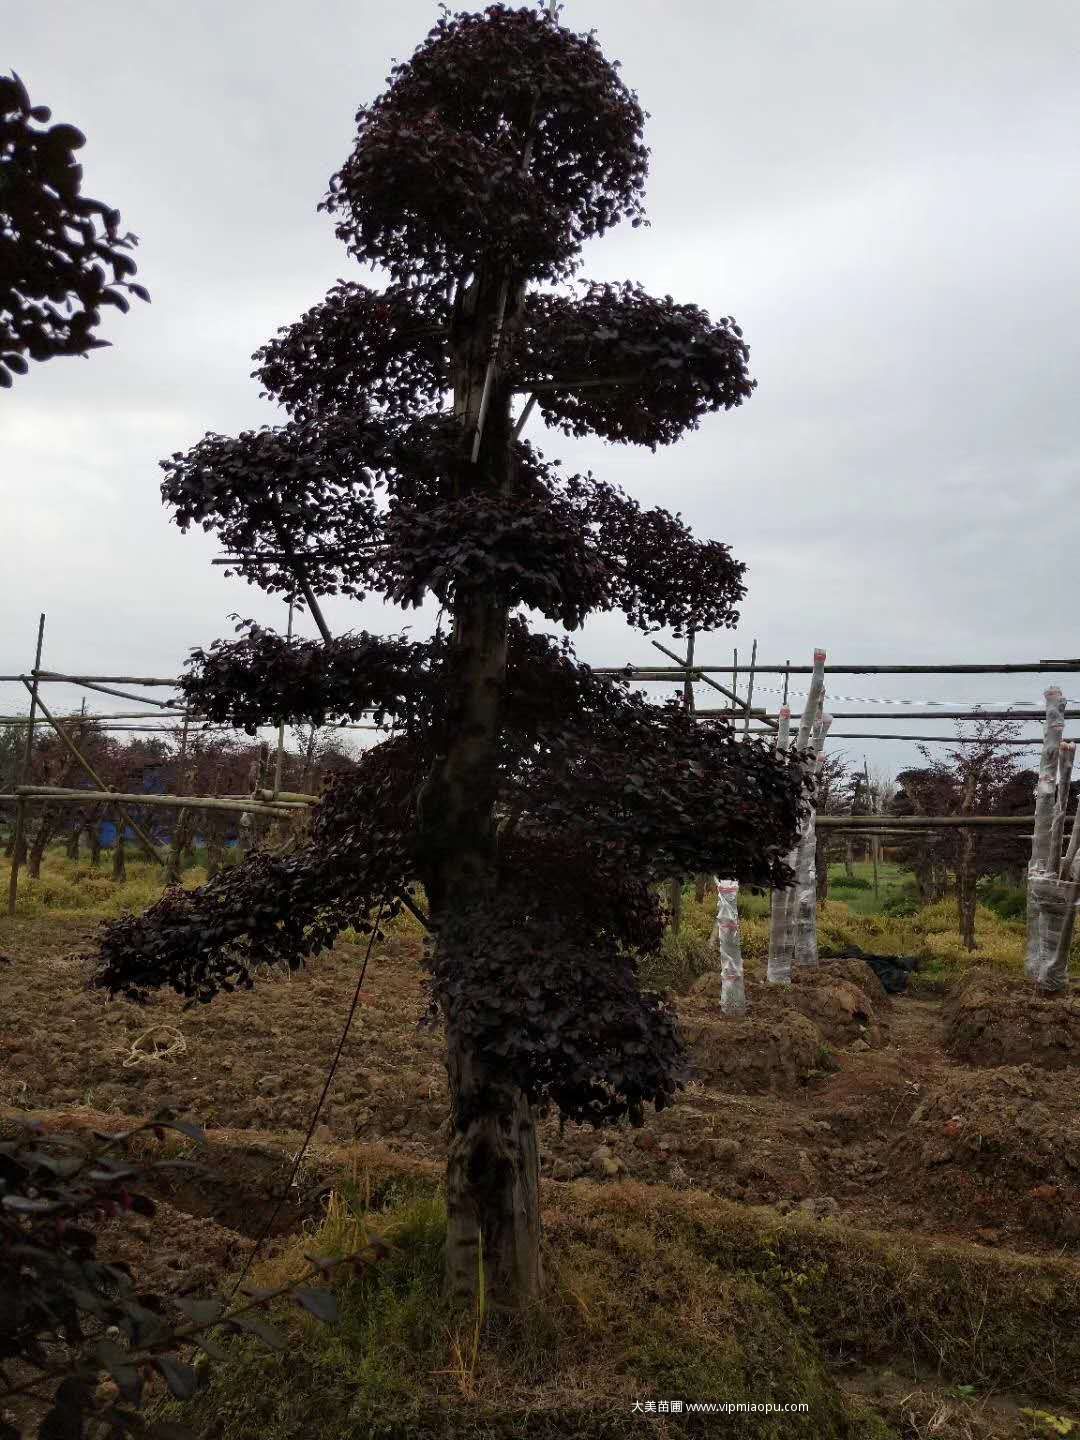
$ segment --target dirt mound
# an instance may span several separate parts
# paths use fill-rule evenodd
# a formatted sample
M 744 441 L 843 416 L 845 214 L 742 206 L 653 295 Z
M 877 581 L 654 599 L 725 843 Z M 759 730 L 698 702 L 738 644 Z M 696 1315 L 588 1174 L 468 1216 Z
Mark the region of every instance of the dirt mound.
M 888 1020 L 889 1000 L 876 976 L 859 960 L 826 960 L 813 969 L 794 972 L 793 984 L 789 987 L 747 982 L 748 1009 L 751 1015 L 763 1010 L 770 1020 L 794 1010 L 811 1021 L 820 1033 L 820 1039 L 835 1045 L 847 1045 L 862 1039 L 871 1049 L 880 1046 Z M 681 1008 L 696 1016 L 706 1002 L 714 1015 L 721 989 L 720 973 L 711 970 L 697 979 Z
M 741 1017 L 718 1017 L 713 998 L 699 990 L 678 1008 L 694 1076 L 707 1084 L 735 1092 L 789 1091 L 805 1084 L 811 1074 L 822 1066 L 823 1033 L 792 1004 L 791 988 L 747 983 L 748 1015 Z
M 895 1142 L 889 1170 L 905 1176 L 914 1189 L 930 1188 L 955 1212 L 965 1208 L 974 1213 L 979 1224 L 990 1232 L 1024 1228 L 1062 1243 L 1080 1243 L 1080 1124 L 1070 1086 L 1045 1075 L 1031 1064 L 988 1071 L 959 1073 L 928 1094 L 911 1115 L 906 1133 Z
M 995 1067 L 1033 1063 L 1047 1070 L 1080 1065 L 1080 996 L 1067 992 L 1054 996 L 1040 994 L 1022 978 L 1003 977 L 999 972 L 977 971 L 945 1002 L 945 1048 L 951 1056 L 968 1064 Z
M 887 1008 L 891 1003 L 880 979 L 866 962 L 856 957 L 821 957 L 816 968 L 808 971 L 795 970 L 796 983 L 806 978 L 826 977 L 834 981 L 842 980 L 862 990 L 872 1002 L 876 1011 Z
M 879 1048 L 883 1038 L 883 1025 L 864 989 L 846 980 L 798 975 L 791 989 L 791 1004 L 817 1026 L 823 1037 L 832 1044 L 846 1045 L 862 1039 L 870 1048 Z

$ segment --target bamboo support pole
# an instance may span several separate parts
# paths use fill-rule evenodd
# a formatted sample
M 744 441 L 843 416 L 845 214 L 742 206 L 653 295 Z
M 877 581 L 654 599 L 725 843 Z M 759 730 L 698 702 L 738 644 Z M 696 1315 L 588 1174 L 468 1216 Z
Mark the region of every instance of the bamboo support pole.
M 88 686 L 92 684 L 134 684 L 147 687 L 179 687 L 180 681 L 175 678 L 125 676 L 83 676 L 51 671 L 37 671 L 38 681 Z M 0 682 L 25 683 L 33 676 L 25 674 L 0 675 Z M 143 701 L 145 697 L 133 697 Z
M 998 828 L 1031 829 L 1035 819 L 1033 815 L 981 816 L 948 815 L 942 816 L 919 815 L 899 816 L 864 814 L 847 815 L 820 815 L 817 820 L 818 826 L 836 829 L 861 830 L 866 832 L 956 828 L 965 829 Z
M 757 649 L 757 639 L 753 638 L 746 699 L 746 711 L 744 719 L 743 738 L 745 739 L 750 735 L 749 727 L 752 710 L 752 705 L 754 686 Z
M 193 807 L 278 816 L 293 814 L 308 809 L 307 805 L 279 803 L 270 804 L 245 797 L 195 796 L 177 796 L 148 793 L 38 786 L 20 786 L 16 794 L 27 799 L 61 803 L 104 802 L 124 804 L 136 804 L 159 808 L 178 808 Z
M 39 696 L 38 703 L 46 717 L 52 721 L 53 729 L 76 761 L 84 770 L 106 796 L 110 794 L 109 788 L 101 779 L 90 763 L 67 734 L 60 723 L 53 716 Z M 164 867 L 168 861 L 161 855 L 151 839 L 133 819 L 121 808 L 119 812 L 124 821 L 132 830 L 151 858 Z M 29 793 L 25 787 L 19 787 L 21 793 Z
M 849 665 L 834 663 L 826 666 L 826 675 L 855 675 L 866 676 L 892 674 L 929 675 L 1035 674 L 1039 673 L 1064 674 L 1080 672 L 1080 659 L 1061 662 L 988 663 L 958 664 L 881 664 Z M 758 664 L 757 674 L 783 676 L 812 675 L 814 666 L 810 665 L 794 665 L 787 661 L 781 664 Z M 730 665 L 695 667 L 716 674 L 730 674 L 733 669 Z M 624 673 L 626 666 L 616 667 L 595 667 L 595 673 L 602 674 Z M 668 667 L 671 674 L 678 667 Z
M 284 736 L 285 726 L 283 718 L 278 725 L 274 783 L 273 793 L 275 800 L 281 789 L 284 754 Z M 290 598 L 288 609 L 287 632 L 287 642 L 291 640 L 293 631 L 294 601 Z
M 45 615 L 43 611 L 39 617 L 33 682 L 30 686 L 31 699 L 26 738 L 21 765 L 16 777 L 16 785 L 30 776 L 32 763 L 35 714 L 39 702 L 37 673 L 40 666 L 45 622 Z M 25 802 L 18 800 L 16 804 L 12 859 L 9 879 L 8 914 L 13 917 L 16 909 L 18 876 L 25 831 Z
M 149 697 L 138 695 L 96 682 L 84 680 L 70 682 L 76 683 L 81 687 L 115 697 L 153 706 L 163 711 L 170 712 L 179 712 L 184 710 L 184 706 L 170 702 L 157 701 Z
M 866 720 L 897 722 L 954 720 L 971 721 L 990 719 L 1037 722 L 1044 718 L 1043 712 L 1031 709 L 894 711 L 884 706 L 872 711 L 833 711 L 833 720 Z M 697 712 L 701 718 L 741 718 L 745 711 L 745 704 L 739 699 L 739 709 L 702 709 Z M 766 711 L 754 712 L 767 723 L 771 723 L 771 715 Z M 899 735 L 891 738 L 903 740 L 905 736 Z M 708 683 L 708 677 L 701 675 L 703 682 Z M 811 724 L 815 717 L 811 711 Z M 794 717 L 801 721 L 803 716 Z

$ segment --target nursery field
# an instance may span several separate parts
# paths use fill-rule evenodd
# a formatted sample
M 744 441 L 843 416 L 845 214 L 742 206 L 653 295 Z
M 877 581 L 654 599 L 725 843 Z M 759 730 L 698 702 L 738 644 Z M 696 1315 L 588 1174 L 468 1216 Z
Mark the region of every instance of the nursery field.
M 298 975 L 262 974 L 253 990 L 186 1011 L 171 994 L 139 1007 L 88 992 L 85 953 L 100 916 L 153 898 L 157 879 L 134 863 L 124 888 L 51 855 L 0 940 L 0 1114 L 40 1119 L 48 1128 L 118 1128 L 169 1100 L 209 1130 L 199 1173 L 169 1182 L 153 1219 L 110 1223 L 103 1244 L 159 1289 L 222 1286 L 279 1209 L 255 1276 L 268 1285 L 293 1273 L 305 1253 L 343 1253 L 373 1231 L 397 1246 L 375 1275 L 346 1287 L 338 1329 L 284 1317 L 295 1336 L 288 1362 L 264 1350 L 232 1347 L 188 1421 L 199 1435 L 222 1437 L 501 1436 L 742 1435 L 1012 1437 L 1080 1433 L 1080 1229 L 1079 1004 L 1031 997 L 1022 980 L 1023 925 L 979 909 L 975 955 L 961 952 L 949 903 L 905 916 L 861 914 L 839 897 L 824 905 L 820 944 L 923 957 L 911 994 L 890 998 L 862 961 L 831 959 L 784 991 L 763 984 L 768 922 L 764 898 L 742 899 L 749 1016 L 722 1019 L 707 937 L 712 916 L 687 893 L 682 932 L 650 983 L 672 988 L 692 1066 L 679 1102 L 636 1129 L 541 1125 L 547 1299 L 541 1316 L 464 1329 L 443 1309 L 438 1290 L 446 1086 L 440 1030 L 424 1027 L 419 933 L 404 920 L 373 951 L 357 1015 L 325 1110 L 293 1185 L 287 1182 L 349 1007 L 363 947 L 346 941 Z M 711 1416 L 686 1406 L 732 1402 L 808 1405 L 808 1412 Z

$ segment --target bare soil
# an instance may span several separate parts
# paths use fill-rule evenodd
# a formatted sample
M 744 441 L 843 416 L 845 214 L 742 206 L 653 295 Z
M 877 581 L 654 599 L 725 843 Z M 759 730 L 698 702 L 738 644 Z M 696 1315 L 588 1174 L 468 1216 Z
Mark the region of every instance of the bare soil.
M 642 1129 L 595 1130 L 542 1120 L 543 1175 L 552 1180 L 628 1178 L 707 1192 L 750 1205 L 768 1205 L 875 1230 L 892 1229 L 1030 1253 L 1080 1254 L 1080 1128 L 1069 1086 L 1046 1046 L 1031 1045 L 988 1067 L 983 1039 L 968 1056 L 959 1040 L 985 1012 L 979 1033 L 1045 1035 L 1044 1012 L 1060 1018 L 1069 1002 L 1045 1001 L 999 977 L 972 983 L 950 1001 L 887 996 L 869 968 L 852 961 L 828 961 L 785 991 L 750 981 L 748 1017 L 724 1019 L 711 977 L 678 1002 L 694 1070 L 678 1104 L 650 1118 Z M 228 1131 L 229 1143 L 210 1163 L 216 1178 L 185 1184 L 162 1198 L 160 1265 L 225 1271 L 277 1206 L 276 1232 L 284 1234 L 316 1216 L 331 1167 L 350 1146 L 377 1146 L 420 1165 L 442 1162 L 448 1102 L 440 1033 L 418 1024 L 425 1007 L 415 939 L 393 936 L 374 950 L 357 1016 L 300 1185 L 288 1190 L 288 1174 L 335 1051 L 362 957 L 360 947 L 344 943 L 296 976 L 262 976 L 254 989 L 187 1010 L 171 993 L 139 1007 L 88 991 L 86 969 L 77 959 L 94 926 L 54 920 L 20 921 L 3 943 L 12 963 L 0 967 L 0 1113 L 30 1112 L 51 1122 L 146 1117 L 167 1099 L 212 1130 Z

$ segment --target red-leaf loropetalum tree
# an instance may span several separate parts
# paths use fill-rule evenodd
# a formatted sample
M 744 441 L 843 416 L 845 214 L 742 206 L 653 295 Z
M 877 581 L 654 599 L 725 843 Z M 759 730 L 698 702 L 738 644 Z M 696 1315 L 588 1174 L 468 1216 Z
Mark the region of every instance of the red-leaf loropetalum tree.
M 49 124 L 50 107 L 33 104 L 19 75 L 0 75 L 0 388 L 11 388 L 13 374 L 27 374 L 28 360 L 43 361 L 58 355 L 84 355 L 109 343 L 94 335 L 104 305 L 128 311 L 127 292 L 148 301 L 147 291 L 131 280 L 137 268 L 128 251 L 137 241 L 134 235 L 119 233 L 120 212 L 82 194 L 82 170 L 73 153 L 85 144 L 85 136 L 72 124 Z
M 481 14 L 445 15 L 359 119 L 355 147 L 324 201 L 352 255 L 389 273 L 383 290 L 345 282 L 258 353 L 256 376 L 291 417 L 282 427 L 205 440 L 165 463 L 164 496 L 180 525 L 211 527 L 239 558 L 236 569 L 268 591 L 304 596 L 324 638 L 287 640 L 247 621 L 237 640 L 194 652 L 184 691 L 200 714 L 250 729 L 272 722 L 319 724 L 373 714 L 394 732 L 325 791 L 308 847 L 284 857 L 259 851 L 198 892 L 171 892 L 145 916 L 116 921 L 103 936 L 100 984 L 134 995 L 164 982 L 197 999 L 250 980 L 259 960 L 298 964 L 348 925 L 366 927 L 394 912 L 409 885 L 420 881 L 431 913 L 431 1006 L 445 1020 L 452 1114 L 448 1161 L 448 1281 L 456 1297 L 473 1296 L 482 1270 L 489 1299 L 518 1305 L 541 1289 L 536 1112 L 554 1105 L 567 1119 L 602 1124 L 669 1102 L 681 1079 L 681 1048 L 671 1011 L 637 984 L 637 957 L 659 946 L 663 925 L 656 886 L 678 875 L 715 872 L 759 887 L 781 882 L 806 792 L 799 762 L 717 724 L 695 722 L 679 704 L 659 706 L 576 661 L 568 645 L 529 630 L 522 608 L 573 629 L 591 612 L 620 609 L 633 626 L 710 629 L 733 623 L 744 571 L 722 543 L 696 541 L 677 516 L 639 504 L 593 475 L 565 475 L 520 436 L 516 396 L 531 396 L 549 426 L 655 448 L 751 395 L 746 346 L 735 323 L 625 284 L 568 285 L 581 243 L 626 217 L 639 224 L 646 167 L 641 108 L 591 35 L 575 35 L 544 13 L 495 5 Z M 358 633 L 332 637 L 318 612 L 319 595 L 375 593 L 407 606 L 434 594 L 452 622 L 425 643 Z

